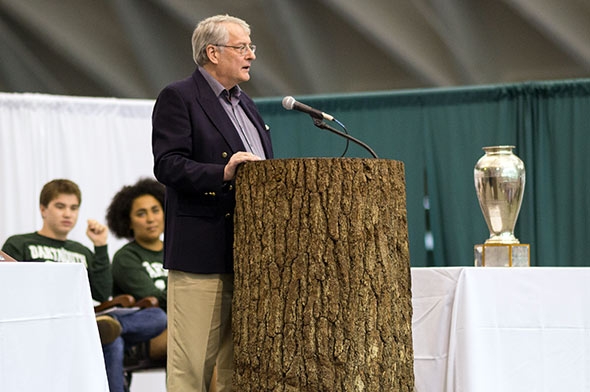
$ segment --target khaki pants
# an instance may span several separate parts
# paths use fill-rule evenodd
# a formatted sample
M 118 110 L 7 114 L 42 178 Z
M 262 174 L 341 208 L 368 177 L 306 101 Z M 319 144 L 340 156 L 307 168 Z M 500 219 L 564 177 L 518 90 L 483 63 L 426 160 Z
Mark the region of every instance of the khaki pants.
M 167 392 L 208 392 L 212 382 L 213 370 L 216 365 L 217 380 L 215 381 L 217 392 L 225 392 L 232 391 L 233 361 L 233 344 L 231 328 L 231 306 L 233 291 L 233 274 L 194 274 L 171 270 L 168 276 L 168 339 Z

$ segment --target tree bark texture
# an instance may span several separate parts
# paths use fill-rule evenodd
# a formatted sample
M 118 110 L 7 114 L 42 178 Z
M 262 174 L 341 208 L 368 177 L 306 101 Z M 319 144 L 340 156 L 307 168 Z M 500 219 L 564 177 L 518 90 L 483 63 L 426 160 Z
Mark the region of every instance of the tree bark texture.
M 410 391 L 414 390 L 411 286 L 403 162 L 390 160 L 335 158 L 252 161 L 240 167 L 236 181 L 235 243 L 234 252 L 235 287 L 233 305 L 233 321 L 235 360 L 234 390 L 242 392 L 281 391 L 329 392 L 342 391 Z

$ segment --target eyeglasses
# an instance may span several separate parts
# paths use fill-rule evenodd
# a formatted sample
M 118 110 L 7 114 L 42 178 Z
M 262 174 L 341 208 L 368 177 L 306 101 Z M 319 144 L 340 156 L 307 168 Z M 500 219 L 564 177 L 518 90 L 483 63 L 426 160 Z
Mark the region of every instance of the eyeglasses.
M 253 53 L 257 52 L 256 51 L 256 45 L 254 44 L 244 44 L 237 46 L 218 44 L 212 44 L 212 45 L 220 47 L 226 47 L 236 49 L 239 53 L 241 55 L 247 55 L 249 49 Z

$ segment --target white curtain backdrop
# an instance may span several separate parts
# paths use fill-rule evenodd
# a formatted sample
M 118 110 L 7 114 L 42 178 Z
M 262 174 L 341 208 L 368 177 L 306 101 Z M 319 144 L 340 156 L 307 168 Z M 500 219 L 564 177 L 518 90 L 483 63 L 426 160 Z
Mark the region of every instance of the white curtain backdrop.
M 153 177 L 151 146 L 151 114 L 154 101 L 105 98 L 67 97 L 36 94 L 0 94 L 0 247 L 10 235 L 32 232 L 41 229 L 42 223 L 39 208 L 39 193 L 44 184 L 55 178 L 66 178 L 78 183 L 82 192 L 82 202 L 78 222 L 69 237 L 93 248 L 85 233 L 87 219 L 94 218 L 105 224 L 106 210 L 113 196 L 122 186 L 133 184 L 140 177 Z M 112 256 L 126 241 L 117 239 L 109 233 L 109 252 Z

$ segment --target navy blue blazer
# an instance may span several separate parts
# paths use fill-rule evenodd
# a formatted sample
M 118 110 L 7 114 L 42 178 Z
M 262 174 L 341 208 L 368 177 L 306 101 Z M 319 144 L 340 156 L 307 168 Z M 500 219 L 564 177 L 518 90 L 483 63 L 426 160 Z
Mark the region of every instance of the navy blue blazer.
M 157 98 L 152 115 L 152 143 L 155 177 L 166 186 L 164 246 L 164 266 L 169 269 L 201 274 L 233 272 L 233 216 L 235 204 L 235 191 L 233 182 L 227 183 L 223 181 L 224 167 L 234 153 L 246 150 L 232 122 L 205 79 L 197 69 L 190 77 L 173 83 L 164 88 Z M 253 101 L 242 91 L 240 104 L 258 131 L 267 159 L 273 158 L 270 134 Z

